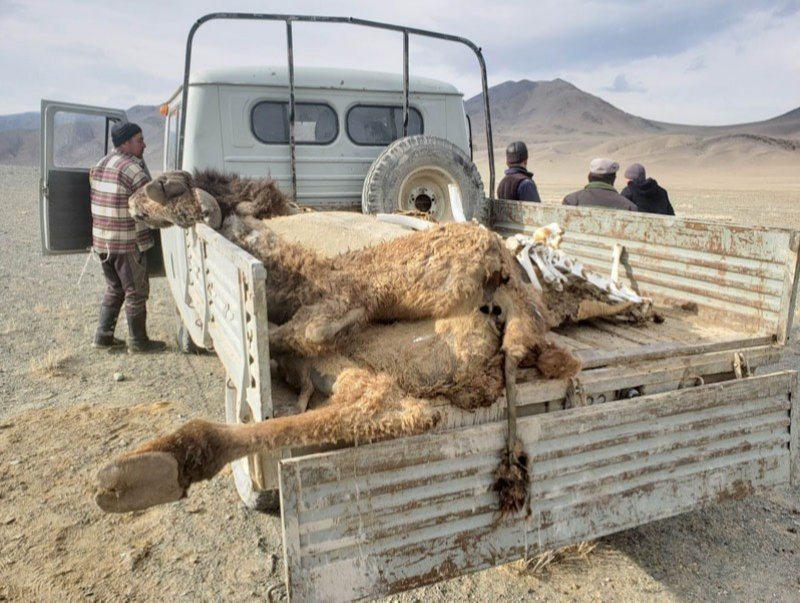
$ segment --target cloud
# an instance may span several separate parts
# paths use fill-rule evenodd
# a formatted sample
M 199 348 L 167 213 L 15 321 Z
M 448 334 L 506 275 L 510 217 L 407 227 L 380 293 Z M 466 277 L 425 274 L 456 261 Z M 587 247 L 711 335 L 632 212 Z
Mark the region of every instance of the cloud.
M 406 0 L 402 3 L 380 3 L 364 0 L 339 0 L 326 7 L 310 0 L 272 0 L 269 12 L 347 16 L 442 32 L 469 39 L 482 48 L 490 86 L 503 81 L 565 79 L 594 94 L 609 94 L 625 111 L 660 120 L 729 121 L 749 113 L 753 119 L 778 114 L 796 107 L 800 92 L 800 0 L 673 0 L 669 3 L 657 0 L 541 0 L 530 7 L 511 0 Z M 120 29 L 120 9 L 129 5 L 121 0 L 0 0 L 0 79 L 5 85 L 0 100 L 0 114 L 36 110 L 42 97 L 103 106 L 155 104 L 170 96 L 182 79 L 186 36 L 199 16 L 219 10 L 219 3 L 213 0 L 166 4 L 163 0 L 138 0 L 136 11 L 126 11 L 124 37 Z M 295 23 L 293 27 L 296 64 L 401 71 L 402 36 L 396 32 L 376 32 L 366 28 Z M 198 29 L 192 68 L 263 64 L 285 64 L 286 30 L 284 23 L 237 23 L 215 21 Z M 475 54 L 465 45 L 431 41 L 412 35 L 410 51 L 411 74 L 440 78 L 456 85 L 468 97 L 481 91 Z M 235 11 L 264 12 L 262 0 L 236 0 Z
M 799 12 L 800 12 L 800 0 L 791 0 L 782 3 L 772 13 L 774 17 L 779 19 L 793 16 Z
M 603 88 L 605 91 L 617 93 L 627 93 L 634 92 L 643 93 L 647 91 L 641 82 L 631 83 L 624 74 L 617 74 L 611 86 Z
M 699 56 L 694 58 L 686 69 L 686 73 L 705 70 L 707 66 L 705 57 Z

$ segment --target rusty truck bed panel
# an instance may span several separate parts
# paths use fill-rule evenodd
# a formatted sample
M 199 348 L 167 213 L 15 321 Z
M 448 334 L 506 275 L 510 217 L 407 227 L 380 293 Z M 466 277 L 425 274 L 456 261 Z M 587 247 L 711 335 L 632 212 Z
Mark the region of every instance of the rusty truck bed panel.
M 779 343 L 785 342 L 793 315 L 789 310 L 796 301 L 797 292 L 798 250 L 800 234 L 796 231 L 729 224 L 615 211 L 493 200 L 493 225 L 498 231 L 506 233 L 531 233 L 539 226 L 555 222 L 565 230 L 562 247 L 569 255 L 582 261 L 589 268 L 606 276 L 610 272 L 612 252 L 616 243 L 624 247 L 619 275 L 622 282 L 664 307 L 694 306 L 705 326 L 716 325 L 757 337 L 772 337 Z
M 502 519 L 497 515 L 496 495 L 492 490 L 493 474 L 505 445 L 505 425 L 496 423 L 370 445 L 281 461 L 280 473 L 287 581 L 292 601 L 335 601 L 376 597 L 508 562 L 563 544 L 596 537 L 690 510 L 699 505 L 743 496 L 759 489 L 789 483 L 792 469 L 797 481 L 797 373 L 783 372 L 520 419 L 517 429 L 532 460 L 531 512 Z

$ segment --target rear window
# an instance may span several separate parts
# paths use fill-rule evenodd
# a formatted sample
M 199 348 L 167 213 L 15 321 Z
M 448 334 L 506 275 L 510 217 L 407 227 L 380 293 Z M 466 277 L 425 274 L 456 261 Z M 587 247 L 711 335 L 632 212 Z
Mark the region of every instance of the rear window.
M 325 104 L 307 103 L 296 103 L 295 108 L 295 140 L 297 144 L 328 144 L 334 141 L 338 135 L 338 121 L 337 116 L 333 108 Z M 259 141 L 269 144 L 289 144 L 289 102 L 264 101 L 256 104 L 253 108 L 251 114 L 251 127 L 254 135 Z
M 403 133 L 403 106 L 379 106 L 357 105 L 348 110 L 346 121 L 346 130 L 348 135 L 353 142 L 360 145 L 367 145 L 384 146 L 401 137 Z M 423 134 L 423 123 L 421 114 L 416 108 L 409 107 L 408 135 Z

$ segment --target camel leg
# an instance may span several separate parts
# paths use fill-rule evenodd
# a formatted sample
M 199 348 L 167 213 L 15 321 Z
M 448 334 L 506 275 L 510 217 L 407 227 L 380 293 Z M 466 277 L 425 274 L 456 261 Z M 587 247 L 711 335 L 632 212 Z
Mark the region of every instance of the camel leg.
M 320 344 L 333 341 L 336 336 L 342 331 L 357 324 L 366 322 L 366 309 L 359 307 L 349 311 L 338 319 L 331 320 L 324 315 L 316 317 L 309 322 L 305 330 L 305 335 L 308 340 L 314 343 Z
M 281 448 L 315 444 L 365 442 L 425 432 L 436 425 L 441 417 L 429 400 L 405 396 L 387 375 L 376 375 L 362 369 L 347 369 L 336 381 L 329 405 L 299 415 L 270 419 L 258 423 L 229 425 L 194 419 L 173 433 L 151 441 L 137 449 L 119 456 L 98 472 L 95 501 L 105 512 L 126 512 L 182 499 L 192 483 L 213 478 L 227 463 L 247 455 Z
M 346 303 L 337 301 L 301 307 L 288 322 L 269 330 L 269 343 L 271 352 L 278 354 L 296 354 L 307 357 L 323 355 L 335 348 L 337 338 L 345 332 L 366 324 L 366 308 L 360 307 L 346 310 Z

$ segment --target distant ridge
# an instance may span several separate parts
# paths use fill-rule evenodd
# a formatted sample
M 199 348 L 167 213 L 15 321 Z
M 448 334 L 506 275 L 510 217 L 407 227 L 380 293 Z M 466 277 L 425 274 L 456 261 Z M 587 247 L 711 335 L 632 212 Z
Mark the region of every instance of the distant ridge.
M 800 107 L 776 117 L 758 122 L 720 126 L 694 126 L 655 121 L 627 113 L 598 97 L 583 91 L 566 81 L 558 79 L 550 81 L 507 81 L 492 87 L 488 91 L 491 108 L 496 172 L 504 166 L 504 147 L 514 139 L 527 142 L 530 158 L 529 166 L 534 172 L 549 174 L 556 172 L 582 173 L 591 157 L 603 156 L 612 157 L 621 163 L 639 162 L 677 171 L 693 170 L 702 173 L 733 171 L 740 173 L 782 176 L 799 171 L 794 166 L 800 165 Z M 475 158 L 480 165 L 487 160 L 482 95 L 476 95 L 465 102 L 472 129 Z
M 39 165 L 40 123 L 40 112 L 27 112 L 12 115 L 0 116 L 0 164 L 17 165 Z M 104 123 L 102 119 L 81 120 L 81 119 L 67 121 L 59 128 L 60 138 L 56 141 L 59 155 L 64 161 L 62 165 L 72 167 L 89 167 L 101 158 L 103 150 Z M 163 137 L 164 119 L 160 114 L 157 106 L 145 106 L 140 105 L 132 107 L 126 111 L 129 120 L 139 124 L 142 128 L 146 143 L 145 159 L 149 167 L 154 170 L 160 170 L 163 163 Z
M 586 92 L 561 79 L 549 81 L 507 81 L 488 89 L 495 138 L 503 138 L 516 133 L 522 138 L 553 134 L 564 135 L 574 134 L 612 136 L 648 135 L 660 133 L 673 134 L 721 135 L 739 133 L 781 138 L 800 138 L 800 107 L 771 119 L 759 122 L 718 126 L 694 126 L 655 121 L 626 113 L 602 99 Z M 473 132 L 483 133 L 483 95 L 479 94 L 467 100 L 465 105 L 473 125 Z
M 491 87 L 489 93 L 496 156 L 511 140 L 524 139 L 539 161 L 562 162 L 570 157 L 606 153 L 621 159 L 627 157 L 644 160 L 649 158 L 676 163 L 687 156 L 695 161 L 712 161 L 716 158 L 735 159 L 742 162 L 751 157 L 765 163 L 778 154 L 782 160 L 800 160 L 800 107 L 765 121 L 721 126 L 696 126 L 659 122 L 630 114 L 564 80 L 534 81 L 524 79 L 519 81 L 507 81 Z M 37 165 L 39 161 L 39 112 L 28 112 L 0 117 L 0 164 Z M 142 125 L 148 147 L 144 156 L 152 169 L 159 170 L 162 164 L 164 120 L 155 106 L 134 106 L 127 110 L 129 119 Z M 80 165 L 92 165 L 102 151 L 102 127 L 84 125 L 79 129 L 77 125 L 62 143 L 62 150 Z M 478 156 L 485 152 L 485 135 L 482 94 L 466 100 L 465 105 L 471 123 L 474 146 Z
M 0 132 L 16 130 L 38 130 L 40 121 L 39 112 L 27 112 L 22 113 L 0 116 Z
M 580 90 L 570 83 L 560 79 L 549 81 L 538 81 L 522 80 L 518 82 L 507 81 L 489 89 L 489 95 L 493 129 L 500 136 L 513 132 L 525 135 L 556 134 L 560 135 L 585 134 L 612 136 L 623 134 L 653 133 L 662 131 L 664 126 L 656 122 L 628 114 L 600 98 Z M 483 96 L 480 94 L 466 101 L 465 106 L 474 126 L 478 125 L 479 132 L 483 132 Z

